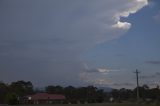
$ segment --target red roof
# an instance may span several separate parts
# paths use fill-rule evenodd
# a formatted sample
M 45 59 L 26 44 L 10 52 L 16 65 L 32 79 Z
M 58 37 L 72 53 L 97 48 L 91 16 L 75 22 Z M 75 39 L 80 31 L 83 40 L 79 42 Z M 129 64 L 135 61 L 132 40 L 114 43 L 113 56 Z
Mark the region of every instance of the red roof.
M 28 96 L 29 99 L 29 96 L 31 100 L 61 100 L 65 99 L 65 96 L 64 95 L 56 94 L 40 93 L 39 93 L 32 95 Z

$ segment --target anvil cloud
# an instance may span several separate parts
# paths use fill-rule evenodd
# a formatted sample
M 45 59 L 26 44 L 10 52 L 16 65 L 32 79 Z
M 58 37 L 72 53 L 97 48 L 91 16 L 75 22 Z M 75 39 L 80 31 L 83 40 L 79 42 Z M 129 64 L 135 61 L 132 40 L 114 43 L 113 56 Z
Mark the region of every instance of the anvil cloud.
M 54 83 L 55 84 L 78 84 L 82 83 L 81 79 L 76 77 L 83 71 L 83 61 L 80 57 L 83 53 L 96 45 L 110 40 L 116 39 L 123 35 L 127 31 L 131 28 L 132 23 L 126 22 L 121 22 L 121 16 L 126 18 L 131 14 L 135 13 L 142 8 L 148 4 L 148 0 L 13 0 L 0 0 L 0 15 L 1 13 L 0 22 L 0 62 L 1 66 L 0 68 L 1 72 L 0 76 L 3 80 L 8 82 L 21 79 L 28 80 L 32 81 L 38 85 L 42 85 Z M 105 80 L 101 80 L 99 81 L 104 82 Z

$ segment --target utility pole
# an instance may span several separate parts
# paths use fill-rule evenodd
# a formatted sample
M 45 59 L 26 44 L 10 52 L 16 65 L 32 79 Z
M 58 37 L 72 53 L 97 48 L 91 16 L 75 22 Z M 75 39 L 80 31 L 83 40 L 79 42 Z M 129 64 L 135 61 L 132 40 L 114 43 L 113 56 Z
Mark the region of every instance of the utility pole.
M 137 85 L 137 100 L 138 102 L 140 97 L 139 94 L 139 79 L 138 74 L 140 73 L 136 68 L 136 72 L 134 73 L 136 73 Z

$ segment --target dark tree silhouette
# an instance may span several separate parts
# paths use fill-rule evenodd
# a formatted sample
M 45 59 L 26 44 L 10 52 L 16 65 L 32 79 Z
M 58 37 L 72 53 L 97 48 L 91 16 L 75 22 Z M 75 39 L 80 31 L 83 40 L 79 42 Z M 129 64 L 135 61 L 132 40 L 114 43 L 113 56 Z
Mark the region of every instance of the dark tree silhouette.
M 19 96 L 23 96 L 28 95 L 33 93 L 33 86 L 31 82 L 30 81 L 26 81 L 28 82 L 21 80 L 23 81 L 12 82 L 10 86 L 9 85 L 10 92 L 14 92 L 15 93 Z
M 0 104 L 4 103 L 6 94 L 7 94 L 9 90 L 8 85 L 4 84 L 6 83 L 0 82 Z

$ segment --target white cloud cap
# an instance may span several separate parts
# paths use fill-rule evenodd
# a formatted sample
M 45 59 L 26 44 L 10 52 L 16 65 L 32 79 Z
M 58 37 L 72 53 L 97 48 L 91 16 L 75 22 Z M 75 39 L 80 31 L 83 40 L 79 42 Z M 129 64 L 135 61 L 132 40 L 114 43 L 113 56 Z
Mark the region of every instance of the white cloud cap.
M 127 8 L 122 11 L 117 11 L 113 17 L 114 21 L 115 19 L 115 24 L 114 24 L 110 27 L 115 28 L 126 30 L 127 30 L 131 28 L 131 23 L 125 22 L 121 22 L 120 19 L 122 17 L 127 17 L 131 14 L 135 13 L 142 8 L 147 5 L 148 5 L 148 0 L 134 0 L 136 1 L 131 1 L 129 4 L 129 2 L 124 5 L 127 7 L 129 8 Z
M 130 29 L 131 25 L 131 23 L 126 22 L 122 22 L 118 21 L 116 24 L 112 25 L 113 28 L 117 28 L 126 30 Z

